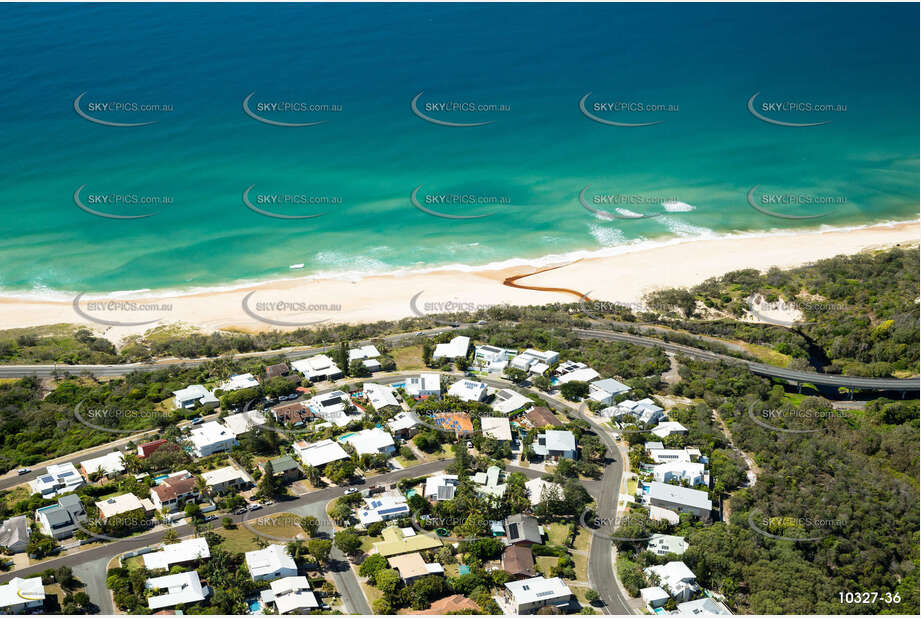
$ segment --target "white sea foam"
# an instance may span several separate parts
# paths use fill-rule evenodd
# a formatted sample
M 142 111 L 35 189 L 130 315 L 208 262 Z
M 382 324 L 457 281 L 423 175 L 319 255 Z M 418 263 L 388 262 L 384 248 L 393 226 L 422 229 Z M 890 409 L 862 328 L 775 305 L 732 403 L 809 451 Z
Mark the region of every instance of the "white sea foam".
M 695 207 L 691 205 L 680 201 L 671 200 L 663 202 L 662 201 L 662 205 L 665 210 L 669 212 L 689 212 L 695 210 Z

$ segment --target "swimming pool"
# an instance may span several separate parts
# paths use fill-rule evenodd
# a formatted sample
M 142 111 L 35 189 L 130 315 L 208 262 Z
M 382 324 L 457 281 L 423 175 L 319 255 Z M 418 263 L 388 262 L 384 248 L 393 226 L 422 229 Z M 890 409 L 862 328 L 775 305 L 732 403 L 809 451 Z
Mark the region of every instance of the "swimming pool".
M 358 435 L 354 432 L 350 432 L 350 433 L 345 434 L 337 438 L 338 441 L 343 441 L 347 439 L 356 435 Z
M 153 478 L 154 483 L 158 485 L 162 483 L 162 481 L 170 477 L 169 476 L 168 474 L 162 474 L 164 475 L 160 475 Z
M 411 498 L 416 495 L 418 494 L 417 490 L 413 489 L 411 489 L 407 491 L 405 495 L 407 499 Z

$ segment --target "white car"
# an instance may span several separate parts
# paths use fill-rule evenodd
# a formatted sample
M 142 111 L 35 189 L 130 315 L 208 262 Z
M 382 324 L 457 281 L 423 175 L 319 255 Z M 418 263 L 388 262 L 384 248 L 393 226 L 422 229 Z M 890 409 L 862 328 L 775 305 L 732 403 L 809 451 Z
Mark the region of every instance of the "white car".
M 352 494 L 358 492 L 358 489 L 354 487 L 350 487 L 345 490 L 345 495 L 347 495 Z

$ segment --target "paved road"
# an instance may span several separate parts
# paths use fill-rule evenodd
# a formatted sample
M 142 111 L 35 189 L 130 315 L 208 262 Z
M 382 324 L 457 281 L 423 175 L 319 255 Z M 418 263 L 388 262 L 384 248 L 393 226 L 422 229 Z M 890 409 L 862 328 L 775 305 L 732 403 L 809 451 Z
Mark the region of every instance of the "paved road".
M 829 374 L 820 374 L 815 372 L 791 370 L 729 356 L 692 347 L 641 336 L 623 333 L 590 329 L 572 329 L 581 338 L 620 341 L 648 347 L 658 347 L 671 352 L 682 354 L 699 359 L 745 365 L 749 370 L 758 375 L 788 380 L 799 383 L 807 382 L 818 385 L 860 389 L 908 392 L 921 390 L 921 378 L 901 379 L 879 378 L 867 378 Z

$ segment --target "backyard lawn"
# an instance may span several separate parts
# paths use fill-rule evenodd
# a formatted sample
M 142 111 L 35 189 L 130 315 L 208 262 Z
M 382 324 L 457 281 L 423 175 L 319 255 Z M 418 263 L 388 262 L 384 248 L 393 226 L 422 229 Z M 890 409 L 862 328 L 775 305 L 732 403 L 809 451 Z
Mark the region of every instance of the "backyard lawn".
M 280 543 L 284 544 L 290 541 L 307 539 L 307 535 L 297 523 L 301 518 L 291 513 L 279 513 L 263 517 L 254 517 L 247 522 L 246 526 L 239 524 L 233 529 L 216 528 L 214 531 L 225 539 L 222 545 L 226 550 L 234 552 L 245 552 L 260 549 L 260 541 L 266 544 Z

